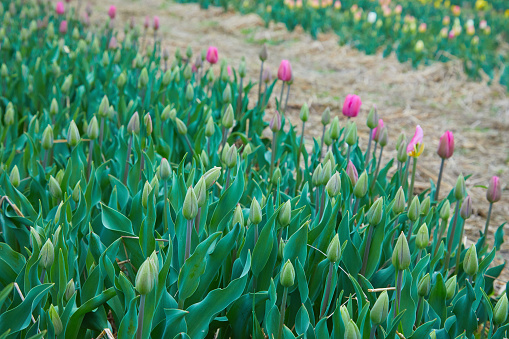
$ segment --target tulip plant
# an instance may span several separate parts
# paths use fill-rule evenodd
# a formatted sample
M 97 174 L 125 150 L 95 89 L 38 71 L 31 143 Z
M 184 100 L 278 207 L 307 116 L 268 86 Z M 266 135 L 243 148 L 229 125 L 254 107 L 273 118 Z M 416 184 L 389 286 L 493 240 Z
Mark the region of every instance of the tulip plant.
M 85 18 L 61 3 L 4 0 L 1 13 L 3 21 L 1 57 L 0 118 L 0 337 L 5 338 L 368 338 L 505 338 L 508 331 L 508 298 L 493 285 L 506 265 L 491 265 L 504 240 L 503 226 L 490 227 L 490 217 L 479 238 L 468 244 L 463 241 L 463 231 L 473 209 L 463 175 L 451 192 L 438 191 L 438 185 L 424 191 L 414 190 L 414 179 L 426 141 L 425 132 L 418 126 L 410 144 L 398 137 L 398 159 L 381 159 L 391 131 L 374 110 L 365 117 L 360 95 L 347 95 L 342 113 L 326 110 L 322 117 L 324 133 L 320 141 L 297 130 L 284 112 L 292 79 L 290 61 L 283 61 L 276 81 L 263 76 L 272 61 L 264 48 L 261 53 L 263 85 L 243 77 L 247 66 L 257 70 L 260 65 L 229 65 L 215 47 L 197 51 L 176 49 L 174 58 L 160 48 L 159 21 L 145 24 L 144 33 L 134 25 L 122 38 L 108 25 L 116 10 L 96 14 L 105 24 L 89 26 L 90 12 Z M 493 176 L 486 191 L 491 213 L 503 193 L 500 180 Z M 373 134 L 368 146 L 359 140 L 356 127 L 365 119 Z M 452 136 L 442 139 L 437 154 L 444 159 L 453 156 Z M 272 92 L 276 85 L 287 89 L 285 99 Z M 300 116 L 304 123 L 309 119 L 309 107 L 303 105 Z M 268 101 L 278 109 L 265 115 Z M 65 19 L 67 31 L 56 30 Z M 153 33 L 157 38 L 149 41 L 145 36 Z

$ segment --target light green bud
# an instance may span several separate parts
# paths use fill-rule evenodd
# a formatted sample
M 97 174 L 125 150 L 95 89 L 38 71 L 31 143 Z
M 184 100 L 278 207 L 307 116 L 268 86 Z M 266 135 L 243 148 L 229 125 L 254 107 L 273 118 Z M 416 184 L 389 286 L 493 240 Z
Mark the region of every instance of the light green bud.
M 234 121 L 234 117 L 233 108 L 231 104 L 229 104 L 226 109 L 224 114 L 222 118 L 222 124 L 224 128 L 228 129 L 232 127 L 233 127 Z
M 361 339 L 362 337 L 356 324 L 353 320 L 348 320 L 350 321 L 346 324 L 345 333 L 345 339 Z
M 321 121 L 322 125 L 326 126 L 327 125 L 330 123 L 330 111 L 329 107 L 327 107 L 322 114 Z
M 194 98 L 194 90 L 191 84 L 188 84 L 186 88 L 185 97 L 188 102 L 191 102 Z
M 383 323 L 386 319 L 388 315 L 389 305 L 389 298 L 387 292 L 388 291 L 383 291 L 377 299 L 372 308 L 370 314 L 370 318 L 373 324 L 377 325 Z
M 182 211 L 184 217 L 188 220 L 193 220 L 196 216 L 198 212 L 198 203 L 196 195 L 193 188 L 191 186 L 187 191 L 184 201 Z
M 409 207 L 408 212 L 408 218 L 413 222 L 414 222 L 419 218 L 420 214 L 420 204 L 418 196 L 414 196 L 414 197 Z
M 260 205 L 255 197 L 254 197 L 251 203 L 249 215 L 249 219 L 252 224 L 259 224 L 262 220 L 262 211 Z
M 499 300 L 495 306 L 493 313 L 493 319 L 494 323 L 498 326 L 502 325 L 506 321 L 508 313 L 508 300 L 506 292 L 504 292 L 502 296 Z
M 383 215 L 383 197 L 379 197 L 373 204 L 368 211 L 367 216 L 368 221 L 370 225 L 375 226 L 376 226 L 381 222 Z
M 300 113 L 300 117 L 301 121 L 306 122 L 308 121 L 309 117 L 309 108 L 307 104 L 308 103 L 304 103 L 301 108 Z
M 168 180 L 170 177 L 172 172 L 171 167 L 169 163 L 166 158 L 162 158 L 160 165 L 160 170 L 159 168 L 160 173 L 159 173 L 162 180 Z
M 357 127 L 355 123 L 353 122 L 352 122 L 347 129 L 345 140 L 346 143 L 350 146 L 352 146 L 356 144 L 357 142 Z
M 89 139 L 93 140 L 99 137 L 99 127 L 98 122 L 96 117 L 94 116 L 91 120 L 88 126 L 87 130 L 87 134 L 89 138 Z
M 63 327 L 62 322 L 56 310 L 53 305 L 50 305 L 49 312 L 48 311 L 54 330 L 56 336 L 57 336 L 63 331 Z
M 330 262 L 334 263 L 338 262 L 341 256 L 341 247 L 338 234 L 336 234 L 333 238 L 328 247 L 326 252 L 327 258 Z
M 152 188 L 149 182 L 147 180 L 144 185 L 142 196 L 142 204 L 144 208 L 147 208 L 148 203 L 148 199 L 149 195 L 152 190 Z
M 353 192 L 354 196 L 359 199 L 365 196 L 367 192 L 368 188 L 368 177 L 366 171 L 363 171 L 363 172 L 359 177 L 356 184 L 355 184 Z
M 164 109 L 162 113 L 161 114 L 161 118 L 163 121 L 167 121 L 170 117 L 171 106 L 169 105 L 167 105 Z
M 74 280 L 72 279 L 67 283 L 66 287 L 65 294 L 64 293 L 65 300 L 68 300 L 74 295 L 75 291 L 75 287 Z
M 456 199 L 456 200 L 461 201 L 466 195 L 466 188 L 465 181 L 463 175 L 460 175 L 457 180 L 454 190 L 454 195 Z
M 175 121 L 177 128 L 178 133 L 182 135 L 186 135 L 187 133 L 187 127 L 183 121 L 178 118 L 175 118 Z
M 20 182 L 20 176 L 19 171 L 17 165 L 14 165 L 13 169 L 11 170 L 10 177 L 10 182 L 13 186 L 17 188 L 19 186 Z
M 41 249 L 39 256 L 39 266 L 42 267 L 47 270 L 49 268 L 50 268 L 54 261 L 54 247 L 50 239 L 47 239 L 46 243 L 45 243 Z
M 62 191 L 61 190 L 60 185 L 56 179 L 52 176 L 50 176 L 49 183 L 49 191 L 51 196 L 56 199 L 60 199 L 62 195 Z
M 340 134 L 340 130 L 339 119 L 336 115 L 332 121 L 330 128 L 330 137 L 334 140 L 340 139 L 339 138 Z
M 135 288 L 141 295 L 145 295 L 151 292 L 155 286 L 156 278 L 156 272 L 153 261 L 149 258 L 147 258 L 140 267 L 137 273 L 135 280 Z
M 368 114 L 367 120 L 366 123 L 367 127 L 371 130 L 377 127 L 379 122 L 378 114 L 377 109 L 376 107 L 373 107 Z
M 78 182 L 74 188 L 72 194 L 72 199 L 77 203 L 79 201 L 81 194 L 81 190 L 80 181 L 78 181 Z
M 465 254 L 463 262 L 463 268 L 465 272 L 468 276 L 473 276 L 477 273 L 478 269 L 478 261 L 476 248 L 474 244 L 472 244 Z
M 446 200 L 442 206 L 442 207 L 440 210 L 440 217 L 441 219 L 446 221 L 449 219 L 450 215 L 450 204 L 449 200 Z
M 281 227 L 285 227 L 289 225 L 291 220 L 291 204 L 290 200 L 287 200 L 283 205 L 283 206 L 279 212 L 278 217 L 279 223 L 283 226 Z
M 457 277 L 458 276 L 454 275 L 447 280 L 445 284 L 446 290 L 446 300 L 449 300 L 453 298 L 456 292 L 457 281 Z
M 215 167 L 209 170 L 203 175 L 207 189 L 208 189 L 213 186 L 221 174 L 221 167 Z
M 393 213 L 397 215 L 403 212 L 405 208 L 406 201 L 405 200 L 405 195 L 402 187 L 401 186 L 398 190 L 394 199 L 394 203 L 392 209 Z
M 207 200 L 207 190 L 205 181 L 203 177 L 201 177 L 198 181 L 194 188 L 195 195 L 196 195 L 198 207 L 202 207 L 206 204 Z
M 409 248 L 406 237 L 402 231 L 393 250 L 392 263 L 396 270 L 401 271 L 407 269 L 410 265 L 411 257 Z
M 242 226 L 244 226 L 244 218 L 243 214 L 242 209 L 238 203 L 237 206 L 234 211 L 232 222 L 232 224 L 233 226 L 237 224 L 238 223 Z
M 101 101 L 100 106 L 99 104 L 98 115 L 101 117 L 105 117 L 108 115 L 109 109 L 110 104 L 109 103 L 108 97 L 105 95 Z
M 420 206 L 420 215 L 423 216 L 427 216 L 430 210 L 430 198 L 428 195 L 423 201 Z
M 281 270 L 280 277 L 280 282 L 283 287 L 287 288 L 293 286 L 295 278 L 295 271 L 293 266 L 290 260 L 286 260 L 288 261 L 286 262 Z
M 325 188 L 330 197 L 335 197 L 339 195 L 341 190 L 341 181 L 339 173 L 336 171 L 331 177 L 327 183 Z
M 428 295 L 430 291 L 431 285 L 431 281 L 429 273 L 426 274 L 426 275 L 421 278 L 418 284 L 418 294 L 420 297 L 424 297 Z
M 147 85 L 149 81 L 149 77 L 147 68 L 145 67 L 144 67 L 141 72 L 138 81 L 138 88 L 145 88 Z

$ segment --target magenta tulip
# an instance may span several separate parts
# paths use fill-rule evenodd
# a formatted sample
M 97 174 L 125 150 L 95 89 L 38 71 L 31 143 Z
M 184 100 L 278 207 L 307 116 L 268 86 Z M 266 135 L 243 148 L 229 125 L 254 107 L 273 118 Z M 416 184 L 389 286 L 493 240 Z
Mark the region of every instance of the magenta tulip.
M 417 157 L 422 153 L 423 149 L 422 145 L 423 135 L 423 131 L 420 125 L 418 125 L 417 124 L 415 133 L 413 137 L 407 147 L 407 154 L 413 157 Z
M 116 14 L 116 7 L 113 5 L 112 4 L 109 8 L 108 12 L 108 16 L 113 20 L 115 18 Z
M 499 177 L 495 176 L 493 176 L 490 180 L 488 188 L 486 197 L 489 202 L 492 203 L 498 202 L 501 198 L 501 183 Z
M 360 108 L 362 104 L 361 100 L 359 96 L 353 94 L 349 94 L 345 99 L 342 110 L 343 115 L 347 116 L 348 117 L 355 117 L 359 114 Z
M 446 159 L 450 158 L 453 154 L 454 150 L 454 137 L 452 132 L 448 131 L 446 131 L 441 137 L 439 143 L 437 151 L 437 153 L 442 159 Z
M 159 29 L 160 25 L 160 21 L 158 16 L 154 16 L 153 21 L 153 28 L 156 32 Z
M 147 29 L 148 29 L 148 28 L 150 25 L 150 20 L 149 16 L 146 16 L 145 19 L 144 24 L 144 28 Z
M 377 127 L 374 128 L 372 132 L 372 137 L 375 142 L 379 142 L 379 140 L 381 133 L 382 129 L 384 126 L 384 124 L 383 119 L 379 119 L 379 121 Z
M 211 64 L 216 64 L 218 61 L 218 51 L 216 47 L 212 46 L 211 45 L 208 49 L 206 56 L 206 60 Z
M 292 70 L 290 62 L 287 60 L 282 60 L 279 67 L 278 72 L 278 79 L 284 82 L 288 82 L 292 80 Z
M 355 186 L 356 182 L 357 184 L 358 176 L 358 172 L 351 160 L 350 160 L 347 166 L 346 172 L 351 181 L 352 185 Z
M 59 32 L 62 34 L 68 33 L 67 32 L 68 28 L 68 24 L 66 20 L 63 20 L 60 24 L 59 28 Z
M 63 2 L 59 1 L 56 5 L 56 11 L 57 15 L 63 15 L 65 12 L 65 8 Z

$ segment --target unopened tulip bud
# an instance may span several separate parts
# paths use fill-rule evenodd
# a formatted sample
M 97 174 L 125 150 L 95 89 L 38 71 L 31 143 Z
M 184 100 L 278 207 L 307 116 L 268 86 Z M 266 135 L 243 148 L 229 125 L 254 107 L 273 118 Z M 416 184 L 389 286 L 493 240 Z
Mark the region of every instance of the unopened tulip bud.
M 398 190 L 394 199 L 394 203 L 392 209 L 393 213 L 397 215 L 403 212 L 405 208 L 406 201 L 405 199 L 405 195 L 402 187 L 400 186 Z
M 326 185 L 330 179 L 332 174 L 332 169 L 331 165 L 332 165 L 330 161 L 327 161 L 321 172 L 321 175 L 319 179 L 320 181 L 320 185 Z
M 54 260 L 54 247 L 50 239 L 47 239 L 46 243 L 43 246 L 40 251 L 39 258 L 39 266 L 45 268 L 43 269 L 48 269 L 53 264 Z
M 30 227 L 30 233 L 33 239 L 32 240 L 31 244 L 34 245 L 34 241 L 36 242 L 38 247 L 41 248 L 42 244 L 42 242 L 39 233 L 32 227 Z
M 384 210 L 383 209 L 383 197 L 379 197 L 373 204 L 368 211 L 367 216 L 368 221 L 370 225 L 375 226 L 379 224 L 381 222 L 383 215 Z
M 330 111 L 329 107 L 327 107 L 322 114 L 321 121 L 322 125 L 326 126 L 327 125 L 330 123 Z
M 162 158 L 159 169 L 160 173 L 159 173 L 162 180 L 168 180 L 170 177 L 172 172 L 171 167 L 167 159 L 166 158 Z
M 278 248 L 278 252 L 277 256 L 278 260 L 282 260 L 284 257 L 284 253 L 285 243 L 282 238 L 280 240 Z
M 261 208 L 256 198 L 254 197 L 251 203 L 250 208 L 249 215 L 249 219 L 252 224 L 259 224 L 262 220 L 262 213 Z
M 441 219 L 446 221 L 449 219 L 450 215 L 450 204 L 449 200 L 446 200 L 443 205 L 441 209 L 440 210 L 440 217 Z
M 301 121 L 306 122 L 308 121 L 309 115 L 309 108 L 307 104 L 308 103 L 304 103 L 301 108 L 300 113 L 300 117 Z
M 324 144 L 328 146 L 332 145 L 333 140 L 332 140 L 330 132 L 330 128 L 328 128 L 324 136 Z
M 445 282 L 446 292 L 446 300 L 449 300 L 453 298 L 456 292 L 457 278 L 457 276 L 455 275 L 451 277 Z
M 65 300 L 68 300 L 74 295 L 75 291 L 75 287 L 74 280 L 72 279 L 67 283 L 65 292 L 64 294 Z
M 288 261 L 286 262 L 281 270 L 280 277 L 280 282 L 283 287 L 287 288 L 293 286 L 295 279 L 295 271 L 293 266 L 290 260 L 286 260 Z
M 129 122 L 127 127 L 127 131 L 132 134 L 139 134 L 140 130 L 140 123 L 139 116 L 138 112 L 135 112 L 132 116 Z
M 271 181 L 272 182 L 276 183 L 281 179 L 282 175 L 281 171 L 279 167 L 276 167 L 274 171 L 272 176 Z
M 330 262 L 334 263 L 338 262 L 341 256 L 341 247 L 338 234 L 336 234 L 333 238 L 328 247 L 326 252 L 327 258 Z
M 147 134 L 147 135 L 151 135 L 153 128 L 152 119 L 149 113 L 147 113 L 144 117 L 144 122 Z
M 187 133 L 187 127 L 183 121 L 178 118 L 175 118 L 175 121 L 178 133 L 182 135 L 186 135 Z
M 287 200 L 283 205 L 283 206 L 279 212 L 278 217 L 279 223 L 284 227 L 288 226 L 290 224 L 291 218 L 291 205 L 290 200 Z
M 267 49 L 266 44 L 263 44 L 263 45 L 260 51 L 259 56 L 260 60 L 262 61 L 266 61 L 268 57 L 268 53 Z
M 379 122 L 378 114 L 376 106 L 372 108 L 368 114 L 367 120 L 366 123 L 367 127 L 372 130 L 378 126 L 378 120 Z
M 381 147 L 385 147 L 387 145 L 388 141 L 388 131 L 387 127 L 384 126 L 381 130 L 380 132 L 380 136 L 379 141 L 378 141 Z
M 321 164 L 318 164 L 314 171 L 312 175 L 312 182 L 313 186 L 320 186 L 321 184 L 322 168 Z
M 468 276 L 473 276 L 477 273 L 478 269 L 478 261 L 476 248 L 474 244 L 472 244 L 465 254 L 463 264 L 463 268 L 465 272 Z
M 400 163 L 404 163 L 407 161 L 408 157 L 408 155 L 406 151 L 406 145 L 404 145 L 398 149 L 397 155 L 397 159 Z
M 356 144 L 357 140 L 357 127 L 355 123 L 351 123 L 347 129 L 346 135 L 345 138 L 345 142 L 350 146 L 352 146 Z
M 187 82 L 188 81 L 192 78 L 193 75 L 193 71 L 190 65 L 187 65 L 184 69 L 183 75 L 184 73 L 184 78 Z M 190 99 L 189 101 L 191 101 Z
M 499 177 L 495 176 L 494 176 L 490 179 L 489 183 L 486 197 L 489 202 L 492 203 L 498 202 L 501 198 L 501 183 Z
M 396 150 L 399 150 L 401 148 L 405 148 L 406 150 L 406 136 L 402 131 L 398 137 L 396 141 Z
M 50 305 L 49 312 L 49 316 L 54 329 L 55 335 L 57 336 L 63 331 L 63 327 L 62 322 L 56 310 L 53 305 Z
M 325 188 L 330 197 L 335 197 L 339 195 L 341 190 L 341 179 L 339 173 L 336 171 L 331 177 L 327 183 Z
M 424 223 L 419 229 L 416 236 L 415 240 L 416 246 L 419 250 L 423 250 L 424 249 L 428 246 L 429 240 L 429 232 L 426 223 Z
M 99 107 L 98 111 L 98 115 L 102 117 L 106 117 L 108 114 L 110 105 L 109 102 L 108 97 L 105 95 L 102 100 Z
M 349 322 L 351 319 L 349 312 L 346 306 L 345 305 L 341 305 L 340 308 L 340 314 L 344 325 L 346 326 Z
M 149 81 L 149 77 L 147 68 L 145 67 L 144 67 L 141 72 L 138 81 L 138 88 L 145 88 L 147 85 Z
M 408 212 L 408 218 L 413 222 L 414 222 L 419 218 L 420 214 L 420 204 L 418 196 L 414 196 L 414 197 L 409 207 Z
M 359 199 L 365 196 L 367 192 L 368 188 L 368 177 L 366 171 L 364 171 L 358 179 L 357 182 L 354 187 L 353 193 L 355 197 Z
M 241 224 L 239 225 L 244 226 L 244 216 L 242 210 L 242 209 L 238 203 L 236 208 L 234 212 L 232 221 L 232 225 Z
M 161 114 L 161 119 L 162 121 L 166 121 L 170 119 L 170 115 L 171 107 L 172 106 L 168 105 L 163 109 L 163 112 Z
M 62 191 L 61 190 L 60 185 L 56 179 L 52 176 L 50 176 L 49 185 L 49 191 L 51 196 L 56 199 L 60 199 L 62 195 Z
M 216 64 L 218 61 L 218 51 L 216 47 L 212 46 L 211 45 L 208 49 L 206 56 L 206 60 L 211 64 Z
M 442 159 L 446 159 L 450 158 L 453 154 L 454 150 L 454 137 L 452 132 L 448 131 L 446 131 L 441 137 L 439 141 L 439 143 L 437 153 Z
M 139 269 L 136 276 L 135 281 L 135 287 L 138 292 L 142 295 L 146 295 L 152 291 L 155 285 L 156 275 L 156 271 L 153 262 L 148 257 L 143 263 Z
M 502 325 L 506 321 L 508 313 L 508 300 L 506 292 L 504 292 L 502 296 L 499 300 L 495 306 L 493 313 L 493 319 L 494 323 L 498 326 Z
M 242 60 L 240 63 L 238 71 L 240 78 L 245 78 L 246 74 L 246 64 L 245 60 Z
M 206 152 L 204 151 L 206 150 L 202 150 L 201 155 L 200 153 L 200 158 L 202 163 L 204 167 L 208 167 L 209 165 L 209 158 Z
M 358 180 L 358 173 L 356 168 L 351 160 L 349 160 L 349 162 L 347 166 L 346 172 L 352 184 L 352 186 L 355 186 Z
M 461 206 L 460 212 L 460 216 L 465 220 L 469 219 L 471 217 L 473 210 L 472 205 L 472 201 L 470 196 L 468 194 L 467 196 L 464 200 Z
M 420 206 L 420 215 L 423 216 L 427 216 L 430 210 L 431 205 L 430 198 L 428 195 L 423 201 Z
M 454 195 L 456 199 L 456 200 L 460 201 L 465 197 L 466 193 L 466 186 L 465 181 L 463 175 L 460 175 L 457 180 L 456 184 L 454 188 Z
M 65 174 L 63 169 L 60 169 L 57 173 L 55 178 L 59 185 L 61 185 L 64 175 Z
M 177 114 L 177 112 L 175 108 L 174 108 L 170 110 L 169 114 L 169 118 L 170 120 L 175 121 Z
M 65 78 L 64 82 L 61 87 L 61 92 L 64 94 L 68 94 L 70 90 L 73 81 L 73 77 L 72 75 L 73 74 L 69 75 Z
M 214 185 L 214 184 L 221 174 L 221 167 L 214 167 L 206 172 L 203 176 L 206 184 L 207 189 L 208 189 Z
M 323 163 L 331 162 L 331 169 L 334 169 L 336 165 L 335 159 L 331 149 L 325 154 L 323 161 Z
M 234 115 L 233 108 L 231 104 L 228 104 L 228 105 L 222 118 L 222 125 L 227 129 L 232 128 L 234 124 Z
M 229 148 L 227 153 L 225 157 L 225 163 L 227 166 L 230 169 L 236 166 L 237 162 L 237 158 L 238 152 L 237 147 L 234 145 Z
M 152 188 L 149 182 L 147 180 L 144 185 L 142 196 L 142 204 L 144 208 L 147 208 L 148 203 L 148 199 L 149 195 L 152 190 Z
M 340 128 L 339 121 L 338 117 L 336 116 L 332 121 L 330 128 L 330 135 L 333 140 L 335 140 L 339 139 L 340 132 Z
M 353 320 L 348 320 L 350 321 L 346 324 L 344 325 L 346 326 L 345 331 L 345 339 L 347 338 L 350 339 L 361 339 L 362 337 L 356 324 Z
M 205 181 L 203 177 L 201 177 L 198 181 L 194 188 L 195 195 L 196 195 L 198 207 L 202 207 L 205 205 L 207 197 L 207 190 Z
M 422 277 L 418 284 L 418 289 L 417 287 L 418 294 L 420 297 L 424 297 L 428 295 L 430 291 L 431 285 L 431 281 L 429 273 L 426 274 L 426 275 Z
M 231 146 L 230 146 L 228 142 L 226 142 L 221 151 L 221 161 L 224 163 L 226 163 L 226 157 L 229 150 Z
M 79 180 L 78 182 L 74 188 L 72 194 L 72 199 L 77 203 L 79 200 L 81 196 L 81 188 Z
M 269 126 L 272 132 L 276 133 L 281 130 L 282 120 L 281 116 L 279 113 L 279 111 L 276 111 L 270 122 Z
M 406 237 L 402 231 L 393 250 L 392 263 L 396 270 L 401 271 L 407 269 L 410 265 L 411 257 L 409 248 Z
M 372 308 L 370 312 L 370 318 L 373 324 L 377 325 L 383 323 L 386 319 L 388 315 L 389 307 L 389 299 L 387 291 L 383 291 L 377 299 Z
M 10 126 L 14 124 L 14 110 L 11 105 L 7 107 L 6 112 L 4 118 L 4 123 L 6 126 Z
M 206 124 L 205 132 L 205 136 L 210 138 L 210 137 L 214 135 L 215 131 L 215 125 L 212 117 L 209 117 Z
M 20 182 L 20 176 L 19 171 L 17 165 L 15 165 L 11 171 L 10 176 L 10 182 L 13 186 L 17 188 L 19 186 Z

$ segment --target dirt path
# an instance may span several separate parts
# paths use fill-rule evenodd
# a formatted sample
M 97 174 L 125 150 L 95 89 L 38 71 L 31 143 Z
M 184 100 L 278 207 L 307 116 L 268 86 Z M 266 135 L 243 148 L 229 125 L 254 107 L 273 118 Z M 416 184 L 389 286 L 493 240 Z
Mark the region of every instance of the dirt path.
M 267 42 L 269 49 L 268 64 L 275 76 L 280 59 L 289 59 L 292 64 L 294 80 L 289 102 L 289 113 L 294 124 L 300 124 L 298 113 L 303 102 L 310 104 L 312 113 L 309 134 L 317 137 L 321 136 L 320 114 L 327 105 L 334 115 L 340 115 L 343 99 L 349 93 L 359 94 L 363 101 L 362 112 L 358 119 L 359 133 L 362 143 L 367 144 L 368 130 L 364 123 L 368 110 L 375 104 L 389 129 L 390 141 L 387 149 L 394 149 L 395 140 L 402 130 L 410 139 L 417 123 L 423 127 L 426 149 L 419 161 L 416 188 L 429 188 L 429 179 L 436 181 L 440 159 L 435 153 L 439 138 L 445 130 L 454 131 L 456 140 L 455 156 L 447 161 L 443 182 L 443 194 L 452 188 L 459 173 L 473 174 L 466 184 L 473 199 L 475 214 L 465 225 L 470 241 L 476 240 L 485 222 L 488 206 L 485 196 L 485 189 L 474 186 L 487 184 L 491 175 L 499 175 L 508 188 L 509 176 L 509 101 L 506 90 L 502 86 L 467 81 L 459 63 L 437 64 L 415 70 L 406 64 L 400 64 L 394 56 L 384 59 L 379 55 L 367 56 L 347 46 L 339 46 L 335 34 L 321 35 L 317 41 L 299 30 L 289 33 L 282 24 L 272 24 L 266 29 L 262 20 L 255 15 L 242 16 L 216 8 L 201 11 L 197 5 L 183 5 L 161 0 L 111 0 L 107 2 L 91 0 L 94 10 L 93 18 L 106 17 L 107 6 L 115 4 L 118 10 L 116 26 L 120 29 L 132 16 L 140 26 L 146 15 L 158 15 L 161 20 L 161 34 L 172 55 L 178 46 L 184 52 L 188 45 L 197 53 L 211 45 L 218 46 L 220 58 L 227 58 L 231 64 L 237 66 L 242 56 L 246 57 L 249 77 L 254 81 L 258 78 L 259 66 L 258 54 L 262 42 Z M 509 193 L 506 188 L 503 192 L 503 200 L 495 205 L 491 231 L 501 223 L 509 221 Z M 502 252 L 504 258 L 509 258 L 509 242 L 505 243 Z M 347 120 L 340 117 L 342 124 Z

